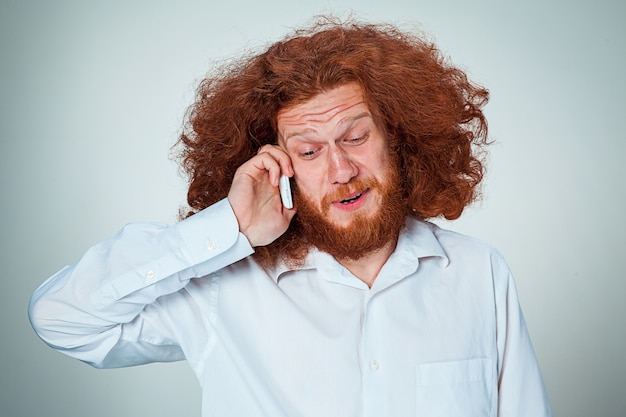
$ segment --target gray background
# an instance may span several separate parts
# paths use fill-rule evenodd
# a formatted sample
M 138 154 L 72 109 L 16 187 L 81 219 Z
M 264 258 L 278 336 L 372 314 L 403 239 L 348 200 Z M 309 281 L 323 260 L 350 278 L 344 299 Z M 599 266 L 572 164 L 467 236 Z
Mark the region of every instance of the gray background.
M 626 416 L 626 390 L 624 272 L 626 266 L 624 157 L 626 153 L 625 137 L 626 13 L 623 1 L 527 1 L 505 2 L 445 0 L 325 1 L 316 0 L 127 2 L 2 0 L 0 7 L 0 92 L 2 265 L 0 371 L 0 416 L 96 417 L 101 416 L 200 416 L 200 389 L 186 364 L 159 364 L 120 370 L 96 370 L 48 349 L 31 330 L 25 313 L 30 292 L 57 269 L 76 260 L 88 247 L 132 221 L 175 221 L 186 186 L 169 154 L 198 81 L 215 62 L 264 46 L 319 13 L 334 12 L 344 16 L 352 9 L 359 18 L 419 27 L 433 36 L 442 50 L 492 92 L 487 111 L 494 144 L 484 190 L 485 198 L 450 227 L 491 242 L 503 252 L 515 273 L 524 309 L 556 416 Z

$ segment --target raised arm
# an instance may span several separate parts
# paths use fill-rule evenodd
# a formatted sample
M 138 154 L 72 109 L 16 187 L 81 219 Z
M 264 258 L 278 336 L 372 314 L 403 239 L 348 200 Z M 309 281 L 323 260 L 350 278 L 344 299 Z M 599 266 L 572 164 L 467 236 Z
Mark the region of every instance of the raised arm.
M 249 160 L 237 171 L 228 198 L 174 225 L 147 223 L 129 224 L 114 236 L 92 247 L 78 262 L 59 271 L 40 286 L 33 294 L 29 308 L 31 323 L 38 334 L 49 345 L 57 350 L 98 367 L 126 366 L 153 361 L 166 361 L 182 359 L 183 355 L 167 326 L 144 325 L 139 315 L 160 297 L 177 292 L 186 286 L 191 279 L 204 277 L 253 253 L 253 247 L 270 243 L 285 232 L 295 211 L 284 209 L 281 204 L 278 189 L 278 177 L 281 172 L 291 176 L 289 159 L 277 148 L 273 147 Z M 150 346 L 128 346 L 124 339 L 124 333 L 130 333 L 132 328 L 133 335 L 143 331 L 142 339 L 156 341 Z M 129 359 L 108 361 L 109 353 L 123 345 L 129 351 L 117 356 Z

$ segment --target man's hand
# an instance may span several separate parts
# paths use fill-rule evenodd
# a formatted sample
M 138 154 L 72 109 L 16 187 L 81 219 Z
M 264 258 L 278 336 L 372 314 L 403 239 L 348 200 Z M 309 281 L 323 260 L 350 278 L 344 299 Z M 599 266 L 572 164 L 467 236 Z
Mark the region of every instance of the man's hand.
M 252 247 L 268 245 L 283 234 L 287 229 L 291 220 L 295 214 L 295 209 L 287 209 L 282 205 L 278 186 L 281 173 L 289 177 L 293 177 L 293 170 L 289 156 L 277 146 L 271 145 L 265 145 L 259 150 L 258 154 L 239 167 L 236 172 L 228 195 L 228 199 L 238 221 L 240 232 L 246 236 Z

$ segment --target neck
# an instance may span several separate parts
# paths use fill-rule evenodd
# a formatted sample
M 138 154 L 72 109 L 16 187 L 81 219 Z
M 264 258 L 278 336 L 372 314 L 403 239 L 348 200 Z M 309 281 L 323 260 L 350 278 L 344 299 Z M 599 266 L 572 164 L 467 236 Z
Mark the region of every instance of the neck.
M 397 238 L 390 241 L 381 248 L 364 255 L 358 259 L 340 259 L 338 262 L 371 288 L 380 271 L 395 249 L 397 242 Z

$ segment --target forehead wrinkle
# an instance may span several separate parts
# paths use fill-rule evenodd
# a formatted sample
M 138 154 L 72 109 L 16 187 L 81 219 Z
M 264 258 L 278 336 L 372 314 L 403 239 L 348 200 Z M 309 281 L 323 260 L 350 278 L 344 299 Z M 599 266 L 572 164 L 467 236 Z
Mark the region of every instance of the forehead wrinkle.
M 311 111 L 313 110 L 308 111 L 305 109 L 300 111 L 298 108 L 303 106 L 297 106 L 282 112 L 279 112 L 278 117 L 290 124 L 293 119 L 298 119 L 302 118 L 305 122 L 318 122 L 325 123 L 329 121 L 337 115 L 342 112 L 364 103 L 361 99 L 359 102 L 353 103 L 346 105 L 345 102 L 336 104 L 329 109 L 317 112 Z M 288 115 L 295 111 L 297 114 Z M 318 107 L 314 105 L 311 107 Z
M 364 103 L 364 101 L 360 101 L 347 106 L 342 104 L 325 111 L 317 113 L 306 113 L 303 115 L 297 115 L 285 118 L 281 117 L 283 123 L 289 124 L 297 126 L 302 125 L 306 125 L 311 123 L 316 124 L 325 124 L 330 122 L 336 117 L 342 113 Z M 352 116 L 347 116 L 342 118 L 337 121 L 336 126 L 340 126 L 348 122 L 353 122 L 365 117 L 371 117 L 371 113 L 367 110 Z M 312 127 L 305 127 L 304 129 L 289 133 L 284 137 L 281 131 L 279 134 L 285 141 L 294 136 L 301 136 L 316 131 L 316 129 Z M 303 120 L 294 123 L 293 119 L 301 119 Z
M 362 88 L 357 83 L 349 83 L 321 93 L 302 103 L 283 108 L 277 113 L 278 135 L 279 139 L 284 141 L 293 136 L 301 135 L 332 127 L 327 125 L 331 124 L 336 127 L 343 123 L 344 119 L 349 118 L 350 114 L 343 116 L 343 112 L 348 112 L 355 107 L 365 105 L 365 111 L 369 111 Z M 332 119 L 339 119 L 335 123 Z

